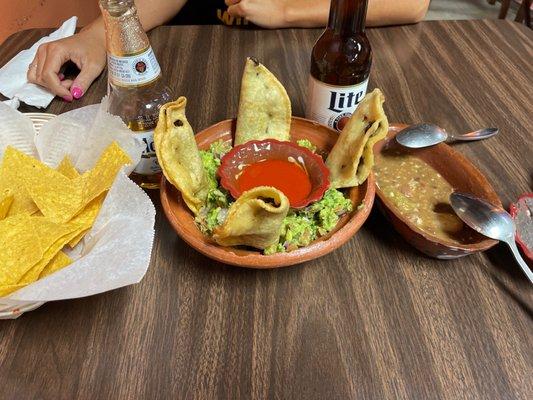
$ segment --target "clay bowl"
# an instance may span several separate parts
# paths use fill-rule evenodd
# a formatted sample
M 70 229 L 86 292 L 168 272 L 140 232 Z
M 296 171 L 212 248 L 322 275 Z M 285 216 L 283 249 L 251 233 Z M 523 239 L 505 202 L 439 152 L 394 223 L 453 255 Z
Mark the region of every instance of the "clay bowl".
M 432 167 L 448 181 L 455 190 L 472 194 L 501 207 L 501 201 L 496 193 L 482 173 L 467 159 L 463 155 L 444 143 L 421 149 L 410 149 L 400 146 L 394 139 L 395 135 L 407 125 L 393 124 L 389 127 L 387 138 L 374 146 L 376 165 L 384 152 L 393 148 L 400 148 L 406 154 L 414 155 L 421 159 Z M 481 235 L 467 227 L 463 228 L 470 230 L 473 238 L 471 242 L 464 244 L 459 244 L 428 234 L 406 219 L 377 186 L 376 191 L 379 201 L 379 207 L 404 239 L 420 251 L 431 257 L 442 259 L 452 259 L 468 255 L 477 252 L 487 250 L 499 242 Z
M 193 216 L 183 201 L 179 192 L 163 177 L 161 183 L 160 193 L 163 209 L 172 226 L 180 237 L 187 243 L 201 253 L 217 261 L 236 266 L 262 269 L 267 268 L 277 268 L 305 262 L 326 255 L 346 243 L 359 229 L 368 217 L 373 204 L 375 193 L 375 177 L 371 174 L 365 183 L 358 187 L 351 188 L 348 193 L 354 207 L 354 211 L 342 217 L 334 230 L 327 235 L 316 240 L 308 246 L 291 252 L 265 255 L 256 250 L 243 247 L 224 247 L 220 246 L 199 231 L 194 222 Z M 337 140 L 338 133 L 329 128 L 301 118 L 293 117 L 291 125 L 291 137 L 294 142 L 301 139 L 308 139 L 316 145 L 319 152 L 329 152 Z M 208 149 L 211 143 L 221 139 L 228 141 L 232 140 L 237 121 L 229 119 L 218 123 L 196 134 L 196 140 L 200 149 Z M 357 209 L 360 204 L 365 204 L 360 210 Z
M 314 153 L 309 150 L 291 142 L 284 142 L 272 139 L 257 141 L 250 141 L 241 145 L 236 146 L 222 158 L 218 173 L 221 186 L 228 190 L 234 198 L 238 198 L 243 192 L 240 188 L 238 182 L 238 176 L 243 172 L 243 166 L 249 165 L 266 160 L 282 160 L 286 161 L 291 159 L 306 171 L 310 179 L 311 186 L 311 190 L 307 197 L 296 202 L 291 202 L 291 207 L 297 209 L 303 208 L 312 203 L 321 199 L 330 185 L 329 178 L 329 172 L 321 156 Z

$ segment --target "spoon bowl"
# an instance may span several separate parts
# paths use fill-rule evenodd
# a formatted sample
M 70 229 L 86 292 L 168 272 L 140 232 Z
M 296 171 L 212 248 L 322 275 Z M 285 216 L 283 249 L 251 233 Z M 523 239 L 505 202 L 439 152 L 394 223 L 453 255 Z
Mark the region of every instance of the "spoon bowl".
M 497 240 L 504 241 L 514 237 L 515 233 L 515 225 L 510 215 L 503 209 L 490 203 L 476 197 L 462 193 L 456 192 L 451 194 L 450 198 L 450 202 L 456 214 L 470 227 L 480 233 L 490 238 Z
M 512 218 L 503 208 L 496 206 L 474 196 L 462 193 L 457 192 L 450 194 L 450 202 L 455 212 L 461 220 L 478 232 L 490 238 L 505 242 L 510 248 L 516 260 L 531 283 L 533 283 L 533 274 L 521 256 L 515 242 L 516 227 Z
M 403 146 L 411 148 L 421 148 L 435 145 L 442 142 L 451 141 L 474 141 L 488 138 L 497 134 L 499 129 L 495 128 L 485 128 L 475 131 L 463 134 L 451 134 L 434 124 L 423 123 L 409 126 L 404 129 L 396 135 L 396 140 Z

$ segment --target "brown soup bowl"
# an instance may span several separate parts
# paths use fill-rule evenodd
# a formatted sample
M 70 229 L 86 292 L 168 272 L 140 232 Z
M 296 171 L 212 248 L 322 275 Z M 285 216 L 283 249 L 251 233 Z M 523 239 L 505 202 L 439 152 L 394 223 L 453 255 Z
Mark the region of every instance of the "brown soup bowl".
M 394 138 L 407 125 L 391 124 L 386 138 L 374 147 L 376 165 L 378 164 L 385 151 L 397 146 L 401 149 L 402 153 L 413 155 L 421 159 L 435 170 L 457 191 L 469 193 L 486 200 L 501 207 L 501 202 L 497 194 L 484 176 L 468 159 L 448 145 L 444 143 L 429 147 L 418 149 L 411 149 L 403 147 L 396 142 Z M 395 228 L 405 240 L 426 255 L 440 259 L 453 259 L 491 248 L 499 242 L 487 238 L 471 230 L 472 236 L 472 242 L 459 244 L 430 234 L 422 230 L 408 220 L 377 186 L 376 193 L 379 200 L 378 206 Z M 471 229 L 465 226 L 465 229 Z
M 196 225 L 192 214 L 185 204 L 179 192 L 163 177 L 161 182 L 160 195 L 164 212 L 175 231 L 189 245 L 208 257 L 220 262 L 236 266 L 262 269 L 288 266 L 305 262 L 328 254 L 341 246 L 353 237 L 368 217 L 373 204 L 375 193 L 375 177 L 371 174 L 365 183 L 357 187 L 350 188 L 347 193 L 353 205 L 353 211 L 343 216 L 333 231 L 311 243 L 310 245 L 290 252 L 264 255 L 260 251 L 244 247 L 222 247 L 200 232 Z M 293 117 L 291 124 L 291 137 L 293 142 L 302 139 L 308 139 L 317 146 L 317 153 L 321 154 L 328 153 L 336 142 L 338 136 L 337 132 L 327 127 L 302 118 Z M 199 148 L 206 151 L 212 143 L 219 140 L 232 141 L 236 126 L 236 120 L 229 119 L 208 127 L 196 135 L 196 140 Z

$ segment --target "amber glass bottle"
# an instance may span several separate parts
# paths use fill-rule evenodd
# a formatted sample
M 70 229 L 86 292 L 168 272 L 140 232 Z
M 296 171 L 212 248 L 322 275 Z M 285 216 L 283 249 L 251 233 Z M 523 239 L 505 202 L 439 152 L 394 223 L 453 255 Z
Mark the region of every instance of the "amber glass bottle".
M 371 46 L 365 33 L 365 22 L 368 0 L 331 0 L 328 26 L 313 47 L 311 58 L 311 66 L 308 90 L 308 101 L 306 109 L 306 117 L 338 130 L 342 128 L 366 93 L 372 58 Z

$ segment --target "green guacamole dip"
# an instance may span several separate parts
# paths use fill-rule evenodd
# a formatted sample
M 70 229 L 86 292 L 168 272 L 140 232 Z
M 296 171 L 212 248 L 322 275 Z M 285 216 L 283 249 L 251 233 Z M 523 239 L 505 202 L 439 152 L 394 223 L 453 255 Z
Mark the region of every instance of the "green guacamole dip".
M 302 209 L 297 210 L 291 209 L 283 222 L 278 242 L 264 250 L 264 254 L 271 254 L 291 251 L 306 246 L 321 236 L 325 235 L 333 230 L 342 215 L 352 211 L 352 204 L 341 191 L 334 189 L 328 189 L 322 199 Z M 222 156 L 230 150 L 231 146 L 229 142 L 218 141 L 212 144 L 208 151 L 200 151 L 203 165 L 209 181 L 210 188 L 208 193 L 206 205 L 201 208 L 195 220 L 200 230 L 207 235 L 211 235 L 214 229 L 223 223 L 227 215 L 228 209 L 234 200 L 226 190 L 220 186 L 216 174 Z M 298 144 L 315 152 L 317 147 L 307 140 L 299 140 Z

